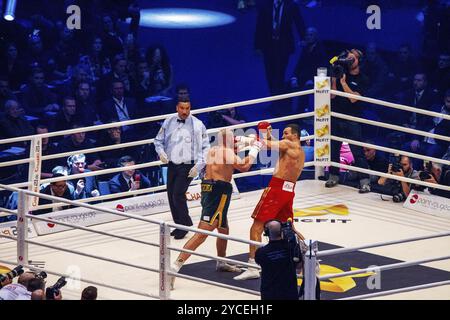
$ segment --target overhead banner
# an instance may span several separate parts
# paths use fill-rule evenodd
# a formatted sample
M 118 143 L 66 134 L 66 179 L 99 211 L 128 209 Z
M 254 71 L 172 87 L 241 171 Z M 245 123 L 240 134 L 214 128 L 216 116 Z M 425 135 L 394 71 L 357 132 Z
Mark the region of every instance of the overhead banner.
M 134 197 L 97 204 L 95 206 L 101 208 L 111 209 L 126 213 L 131 213 L 145 216 L 169 211 L 170 209 L 166 191 L 152 194 Z M 57 221 L 84 226 L 90 226 L 115 221 L 126 219 L 126 217 L 118 216 L 112 214 L 89 209 L 80 207 L 45 214 L 39 216 Z M 59 232 L 72 229 L 70 227 L 34 220 L 33 224 L 38 235 L 42 235 Z M 201 186 L 198 184 L 189 187 L 186 193 L 187 203 L 189 208 L 200 206 L 201 196 Z M 233 199 L 239 198 L 239 192 L 233 180 Z
M 315 162 L 321 165 L 329 166 L 330 164 L 331 141 L 330 137 L 331 133 L 331 111 L 330 104 L 331 106 L 330 93 L 330 78 L 325 76 L 317 76 L 313 78 L 315 83 L 314 98 L 315 103 L 314 126 L 314 158 Z
M 443 217 L 450 219 L 450 199 L 442 197 L 423 193 L 412 190 L 403 205 L 403 207 L 416 211 L 436 216 Z
M 3 235 L 17 237 L 17 222 L 15 221 L 11 221 L 9 222 L 5 222 L 0 224 L 0 234 Z M 33 225 L 29 219 L 28 228 L 28 238 L 30 238 L 37 237 L 38 234 L 36 232 Z M 0 243 L 8 242 L 9 241 L 14 241 L 9 239 L 0 237 Z

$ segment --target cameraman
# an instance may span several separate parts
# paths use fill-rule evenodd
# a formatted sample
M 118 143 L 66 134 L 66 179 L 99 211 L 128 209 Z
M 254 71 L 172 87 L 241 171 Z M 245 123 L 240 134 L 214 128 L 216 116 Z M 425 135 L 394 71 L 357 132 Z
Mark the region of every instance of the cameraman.
M 11 283 L 4 286 L 0 291 L 0 300 L 31 300 L 31 293 L 30 289 L 34 291 L 34 288 L 29 287 L 30 281 L 36 278 L 35 273 L 31 272 L 26 272 L 21 274 L 18 279 L 17 284 Z
M 265 233 L 269 238 L 269 243 L 263 247 L 257 248 L 255 256 L 255 262 L 261 266 L 261 300 L 298 300 L 298 294 L 296 268 L 302 259 L 296 251 L 295 246 L 283 238 L 282 225 L 280 221 L 276 220 L 269 220 L 264 227 Z M 295 262 L 294 258 L 299 258 Z M 294 227 L 292 231 L 296 232 Z
M 421 181 L 447 186 L 450 186 L 450 170 L 445 170 L 443 164 L 439 163 L 432 162 L 429 168 L 425 168 L 425 170 L 418 173 Z M 428 188 L 430 193 L 434 195 L 450 198 L 450 192 L 445 190 L 430 188 Z
M 362 53 L 359 50 L 353 49 L 350 51 L 344 51 L 333 65 L 331 89 L 333 89 L 360 96 L 364 95 L 366 89 L 368 84 L 368 78 L 360 72 L 359 62 L 362 57 Z M 362 141 L 362 129 L 361 124 L 354 122 L 333 117 L 331 121 L 331 133 L 334 135 L 358 141 Z M 362 113 L 361 102 L 355 99 L 346 98 L 334 95 L 331 95 L 332 103 L 332 111 L 357 117 L 361 117 Z M 349 145 L 355 160 L 355 166 L 366 169 L 368 169 L 368 164 L 361 147 L 354 145 Z M 339 168 L 332 166 L 330 169 L 330 175 L 328 180 L 325 185 L 328 189 L 335 186 L 339 183 Z M 331 161 L 340 163 L 340 149 L 343 142 L 331 140 Z M 366 193 L 370 192 L 370 184 L 369 175 L 365 174 L 360 174 L 360 193 Z
M 386 187 L 385 192 L 393 196 L 393 202 L 403 202 L 408 196 L 411 190 L 411 184 L 406 182 L 395 180 L 390 179 L 383 177 L 379 177 L 378 184 Z M 396 176 L 409 178 L 419 180 L 419 175 L 418 171 L 414 170 L 410 158 L 406 156 L 400 156 L 399 162 L 390 162 L 388 168 L 388 174 L 392 174 Z

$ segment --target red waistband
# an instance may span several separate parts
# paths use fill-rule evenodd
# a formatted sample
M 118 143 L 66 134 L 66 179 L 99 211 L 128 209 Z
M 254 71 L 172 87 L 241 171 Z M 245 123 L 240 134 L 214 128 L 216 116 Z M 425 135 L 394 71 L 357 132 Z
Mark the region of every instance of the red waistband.
M 293 183 L 295 188 L 295 182 L 287 181 L 276 177 L 272 177 L 271 181 L 269 183 L 269 187 L 279 188 L 283 188 L 284 183 L 286 182 Z

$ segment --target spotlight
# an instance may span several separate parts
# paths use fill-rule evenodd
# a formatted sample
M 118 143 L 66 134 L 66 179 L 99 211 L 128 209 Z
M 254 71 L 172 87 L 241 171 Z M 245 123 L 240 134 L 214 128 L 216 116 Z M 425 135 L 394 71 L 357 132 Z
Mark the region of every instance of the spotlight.
M 146 27 L 158 28 L 175 29 L 209 28 L 226 25 L 234 22 L 235 18 L 227 14 L 221 12 L 197 9 L 179 8 L 156 8 L 154 9 L 142 9 L 141 14 L 140 25 Z
M 15 17 L 15 12 L 17 1 L 15 0 L 8 0 L 6 6 L 4 14 L 4 19 L 8 21 L 13 21 Z

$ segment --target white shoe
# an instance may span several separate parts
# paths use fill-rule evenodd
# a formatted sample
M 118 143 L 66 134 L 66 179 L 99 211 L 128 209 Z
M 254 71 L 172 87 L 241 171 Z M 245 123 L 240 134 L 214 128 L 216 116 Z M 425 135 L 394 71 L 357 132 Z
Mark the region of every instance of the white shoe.
M 260 273 L 258 269 L 252 268 L 248 268 L 248 269 L 239 275 L 233 278 L 235 280 L 243 280 L 256 279 L 260 278 Z
M 217 261 L 216 267 L 216 271 L 221 272 L 241 272 L 242 270 L 242 269 L 235 265 L 232 265 L 222 261 Z

